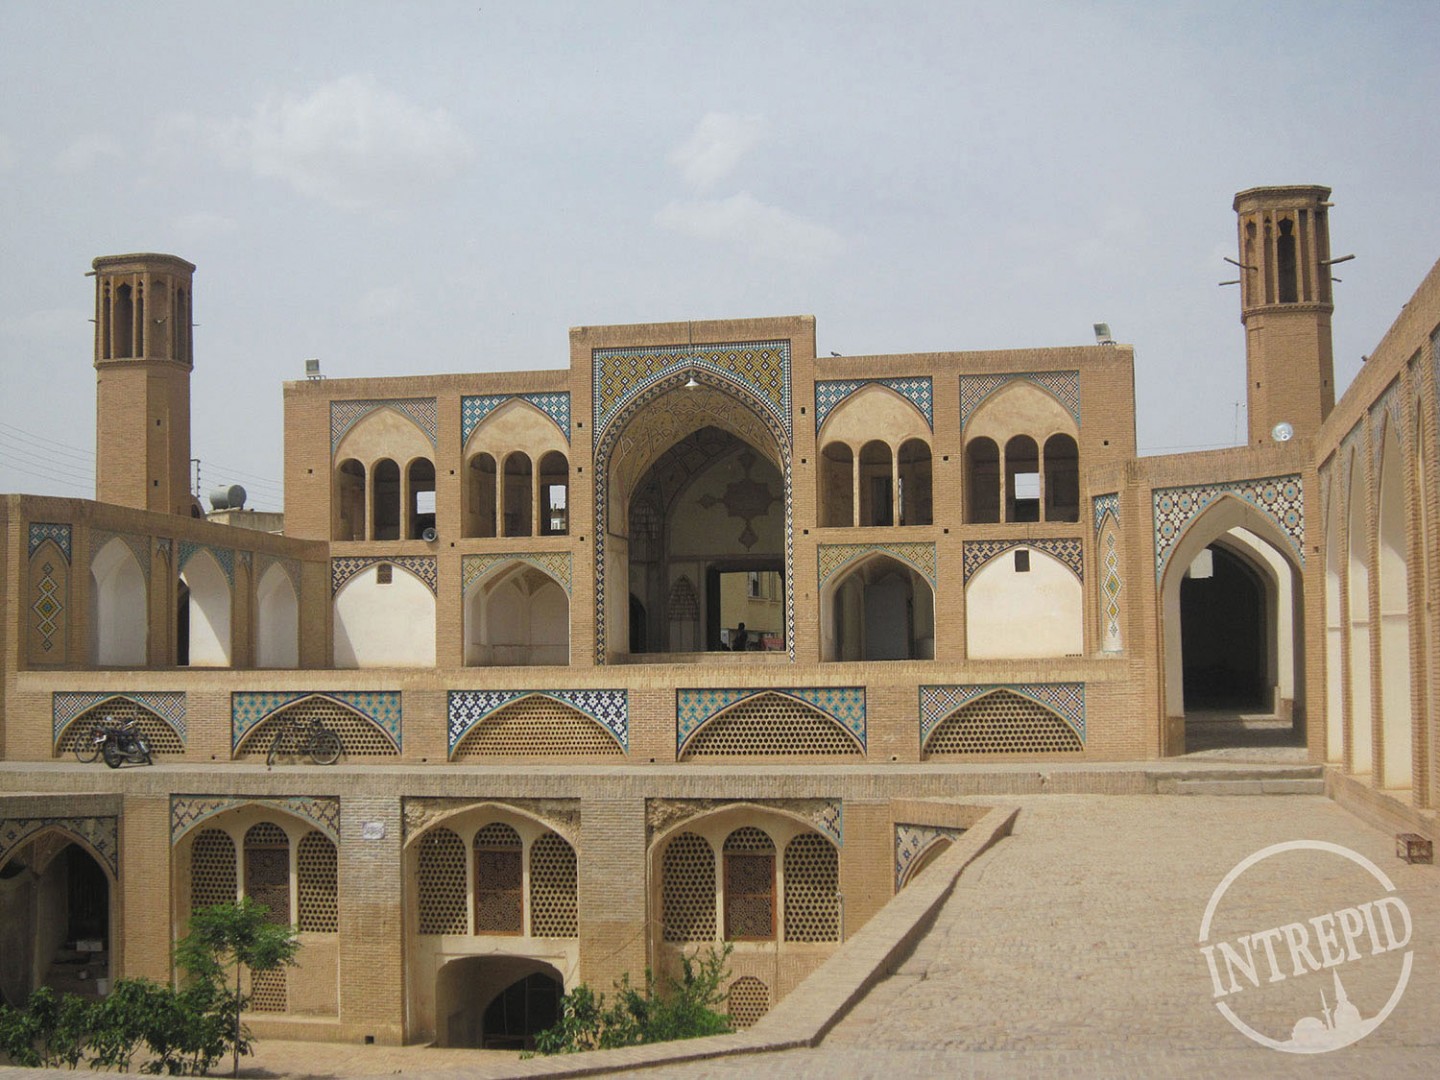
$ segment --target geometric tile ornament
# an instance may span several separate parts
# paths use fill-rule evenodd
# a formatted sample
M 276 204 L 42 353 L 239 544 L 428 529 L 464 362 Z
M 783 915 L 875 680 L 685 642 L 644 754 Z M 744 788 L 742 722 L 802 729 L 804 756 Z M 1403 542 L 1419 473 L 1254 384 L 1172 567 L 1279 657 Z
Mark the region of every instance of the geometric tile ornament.
M 118 538 L 126 544 L 134 555 L 139 569 L 148 583 L 150 576 L 150 553 L 148 540 L 132 534 L 93 529 L 90 532 L 91 557 L 92 565 L 95 558 L 111 540 Z
M 1192 521 L 1218 498 L 1228 495 L 1239 498 L 1259 510 L 1272 521 L 1286 537 L 1300 564 L 1304 565 L 1303 485 L 1299 474 L 1217 484 L 1157 489 L 1153 492 L 1156 579 L 1160 581 L 1169 557 Z
M 33 556 L 37 548 L 47 539 L 54 541 L 68 564 L 71 558 L 71 526 L 67 524 L 43 523 L 31 523 L 29 527 L 29 536 L 28 555 Z
M 186 692 L 167 691 L 161 692 L 78 692 L 55 691 L 52 695 L 53 737 L 57 744 L 64 729 L 84 712 L 108 700 L 117 699 L 129 701 L 150 711 L 175 731 L 182 744 L 186 743 Z
M 277 711 L 293 703 L 313 697 L 333 700 L 360 714 L 381 729 L 390 739 L 398 752 L 402 745 L 402 696 L 400 691 L 353 692 L 349 691 L 307 691 L 294 692 L 232 692 L 232 747 L 237 747 L 248 732 Z
M 63 644 L 63 616 L 65 608 L 62 587 L 55 577 L 54 559 L 46 558 L 41 567 L 42 576 L 36 586 L 37 597 L 30 608 L 36 617 L 35 628 L 40 636 L 40 645 L 43 651 L 50 652 L 59 644 Z M 59 643 L 54 639 L 61 637 Z M 63 658 L 57 657 L 57 662 Z
M 774 438 L 784 482 L 785 536 L 784 581 L 793 581 L 794 551 L 792 428 L 790 413 L 790 345 L 788 341 L 715 346 L 675 347 L 668 351 L 594 350 L 594 472 L 594 592 L 595 664 L 606 665 L 606 545 L 610 459 L 632 419 L 671 390 L 692 381 L 724 393 L 762 422 Z M 789 660 L 795 660 L 795 591 L 785 588 L 786 643 Z
M 0 865 L 4 864 L 11 853 L 38 833 L 53 827 L 83 839 L 104 862 L 113 877 L 118 878 L 118 818 L 110 817 L 66 817 L 12 818 L 0 820 Z
M 1079 371 L 1061 371 L 960 376 L 960 424 L 962 432 L 968 420 L 990 395 L 1012 381 L 1023 380 L 1043 388 L 1053 395 L 1079 425 L 1081 418 Z
M 1098 541 L 1098 553 L 1101 563 L 1101 600 L 1103 604 L 1104 617 L 1102 631 L 1102 652 L 1113 653 L 1122 651 L 1121 638 L 1119 597 L 1122 590 L 1118 545 L 1119 529 L 1117 520 L 1111 518 L 1108 527 L 1104 529 Z
M 863 748 L 866 744 L 866 704 L 865 687 L 791 688 L 754 687 L 741 689 L 676 689 L 676 738 L 677 752 L 682 752 L 686 744 L 702 725 L 723 711 L 743 700 L 764 694 L 776 694 L 793 698 L 820 711 L 855 736 Z
M 257 558 L 257 568 L 261 580 L 272 565 L 279 565 L 289 579 L 293 589 L 298 598 L 301 588 L 300 578 L 301 572 L 301 565 L 298 559 L 261 554 Z
M 896 823 L 894 827 L 895 875 L 895 887 L 898 892 L 901 888 L 906 874 L 913 862 L 936 841 L 943 838 L 953 841 L 967 830 L 960 827 L 937 827 Z
M 815 386 L 815 425 L 817 433 L 830 412 L 850 395 L 867 385 L 880 385 L 886 387 L 907 400 L 923 415 L 929 427 L 933 432 L 933 385 L 930 376 L 916 377 L 816 381 Z
M 981 567 L 999 555 L 1013 548 L 1024 547 L 1044 552 L 1063 564 L 1083 582 L 1083 541 L 1078 538 L 1057 538 L 1053 539 L 1015 539 L 962 541 L 963 582 L 967 583 Z
M 780 423 L 788 436 L 791 432 L 790 401 L 790 341 L 771 341 L 718 344 L 676 345 L 647 348 L 595 349 L 592 354 L 593 376 L 594 441 L 597 447 L 608 424 L 631 399 L 676 371 L 709 372 L 722 384 L 736 385 L 755 395 Z
M 234 585 L 234 572 L 235 552 L 230 549 L 219 549 L 204 545 L 182 540 L 179 545 L 180 554 L 178 572 L 183 573 L 190 560 L 202 550 L 210 554 L 225 575 L 232 589 Z
M 1104 516 L 1108 513 L 1119 525 L 1120 511 L 1118 492 L 1096 496 L 1093 500 L 1094 531 L 1099 534 Z
M 954 711 L 995 690 L 1005 689 L 1035 702 L 1059 715 L 1084 742 L 1085 730 L 1084 682 L 1063 682 L 1059 683 L 961 685 L 922 685 L 919 690 L 920 716 L 920 744 L 922 748 L 935 727 Z
M 600 725 L 628 752 L 628 695 L 626 690 L 612 689 L 590 690 L 528 690 L 453 690 L 448 693 L 448 720 L 449 752 L 453 752 L 470 729 L 499 709 L 518 700 L 534 695 L 551 698 L 580 712 Z
M 340 800 L 332 796 L 283 796 L 277 797 L 172 795 L 171 800 L 171 843 L 176 843 L 188 832 L 204 821 L 220 813 L 242 806 L 267 806 L 288 812 L 313 824 L 334 843 L 340 843 Z
M 372 565 L 380 563 L 390 563 L 407 571 L 419 579 L 434 593 L 438 595 L 437 582 L 437 559 L 433 556 L 347 556 L 332 558 L 332 596 L 339 592 L 341 587 L 359 572 Z
M 556 424 L 568 442 L 570 437 L 570 396 L 568 392 L 507 394 L 476 396 L 465 396 L 461 397 L 462 421 L 461 441 L 463 445 L 478 426 L 489 414 L 507 401 L 517 398 L 526 402 L 538 409 Z
M 818 572 L 819 586 L 823 588 L 826 582 L 839 571 L 856 560 L 873 553 L 882 553 L 911 566 L 928 580 L 933 588 L 938 587 L 938 577 L 936 547 L 934 543 L 911 542 L 883 544 L 822 544 L 818 546 Z
M 433 446 L 438 446 L 437 398 L 428 398 L 334 401 L 330 402 L 330 417 L 332 444 L 332 455 L 347 431 L 368 414 L 383 408 L 391 409 L 415 423 L 429 439 Z
M 558 582 L 569 595 L 572 584 L 572 554 L 568 552 L 512 552 L 462 556 L 461 591 L 463 595 L 474 581 L 496 565 L 513 561 L 531 564 Z

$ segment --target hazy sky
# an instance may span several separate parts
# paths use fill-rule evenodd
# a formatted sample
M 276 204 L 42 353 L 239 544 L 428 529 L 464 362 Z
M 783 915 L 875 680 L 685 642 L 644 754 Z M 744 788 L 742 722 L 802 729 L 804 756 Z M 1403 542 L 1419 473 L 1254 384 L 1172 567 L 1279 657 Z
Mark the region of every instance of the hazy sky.
M 0 247 L 9 269 L 0 298 L 0 490 L 93 497 L 92 257 L 134 251 L 172 252 L 196 263 L 192 429 L 205 487 L 240 481 L 261 509 L 281 507 L 281 386 L 316 356 L 331 377 L 565 367 L 570 325 L 814 313 L 821 355 L 1089 344 L 1097 320 L 1134 346 L 1142 452 L 1232 444 L 1245 377 L 1237 294 L 1221 256 L 1234 253 L 1233 192 L 1256 185 L 1317 182 L 1334 187 L 1333 253 L 1358 255 L 1336 271 L 1336 379 L 1345 386 L 1440 252 L 1440 3 L 977 3 L 713 2 L 95 3 L 0 0 Z

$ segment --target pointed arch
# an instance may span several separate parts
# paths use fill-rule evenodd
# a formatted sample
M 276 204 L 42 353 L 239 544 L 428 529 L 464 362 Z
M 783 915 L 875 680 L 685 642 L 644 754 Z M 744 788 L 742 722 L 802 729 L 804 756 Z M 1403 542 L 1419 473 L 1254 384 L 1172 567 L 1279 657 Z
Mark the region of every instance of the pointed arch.
M 969 659 L 1009 659 L 1074 656 L 1084 652 L 1084 589 L 1075 569 L 1039 546 L 1019 545 L 989 560 L 972 573 L 966 583 L 966 652 Z
M 148 590 L 145 575 L 134 552 L 124 538 L 116 536 L 107 540 L 91 560 L 91 650 L 96 666 L 144 667 L 148 659 Z
M 230 667 L 232 662 L 232 594 L 230 581 L 219 563 L 207 548 L 197 548 L 181 570 L 180 579 L 188 589 L 188 665 L 194 667 Z
M 1344 575 L 1344 493 L 1340 489 L 1341 472 L 1333 463 L 1327 478 L 1329 495 L 1325 523 L 1325 575 L 1324 598 L 1326 685 L 1326 761 L 1337 764 L 1343 763 L 1345 756 L 1346 713 L 1345 704 L 1345 641 L 1344 606 L 1342 602 Z
M 813 705 L 777 690 L 748 696 L 720 711 L 696 727 L 678 748 L 678 760 L 719 757 L 794 756 L 834 758 L 865 755 L 864 743 L 857 734 Z
M 1058 712 L 1005 686 L 984 694 L 957 708 L 935 725 L 922 745 L 922 760 L 937 756 L 990 754 L 1082 752 L 1084 748 L 1082 737 Z
M 299 664 L 299 605 L 294 583 L 282 564 L 274 561 L 261 575 L 256 590 L 255 640 L 256 666 L 260 668 L 297 668 Z
M 567 665 L 570 657 L 570 625 L 569 596 L 562 583 L 529 561 L 518 559 L 497 564 L 471 581 L 464 592 L 464 661 L 467 666 L 514 666 Z
M 333 597 L 334 664 L 338 668 L 398 667 L 407 668 L 427 668 L 436 665 L 436 598 L 429 583 L 403 561 L 369 564 L 348 578 Z M 389 574 L 389 583 L 382 581 L 382 567 L 397 567 L 404 572 Z
M 481 757 L 552 759 L 556 758 L 581 759 L 624 756 L 626 750 L 614 732 L 594 718 L 552 695 L 537 691 L 509 702 L 474 721 L 456 740 L 450 756 L 452 760 Z
M 1410 634 L 1410 592 L 1406 504 L 1405 457 L 1395 422 L 1385 424 L 1380 471 L 1376 565 L 1378 575 L 1380 680 L 1382 747 L 1380 787 L 1407 790 L 1413 787 L 1412 692 Z
M 1373 734 L 1370 597 L 1370 545 L 1367 494 L 1368 487 L 1363 454 L 1352 453 L 1347 472 L 1349 480 L 1347 497 L 1348 515 L 1346 540 L 1347 560 L 1347 606 L 1349 630 L 1348 672 L 1349 676 L 1348 712 L 1351 721 L 1349 747 L 1351 772 L 1367 776 L 1374 770 Z
M 160 755 L 183 754 L 185 746 L 186 735 L 184 726 L 128 695 L 116 694 L 94 704 L 76 715 L 55 732 L 55 755 L 60 758 L 73 752 L 77 741 L 91 738 L 95 724 L 110 721 L 120 722 L 134 721 L 149 744 L 153 754 Z
M 313 724 L 320 724 L 340 737 L 342 752 L 346 758 L 396 757 L 401 751 L 399 740 L 395 734 L 347 703 L 327 694 L 315 693 L 284 704 L 245 729 L 239 736 L 232 755 L 235 761 L 266 757 L 273 741 L 281 730 L 294 723 L 306 729 Z
M 935 592 L 931 579 L 901 552 L 879 549 L 857 556 L 841 570 L 832 573 L 820 587 L 821 655 L 823 661 L 933 659 L 935 652 Z

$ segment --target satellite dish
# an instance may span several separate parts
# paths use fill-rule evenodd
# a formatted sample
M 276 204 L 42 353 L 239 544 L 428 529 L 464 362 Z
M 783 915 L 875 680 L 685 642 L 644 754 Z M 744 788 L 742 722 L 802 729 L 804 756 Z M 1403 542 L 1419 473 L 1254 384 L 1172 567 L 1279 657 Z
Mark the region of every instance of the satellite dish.
M 1271 436 L 1274 441 L 1283 443 L 1288 441 L 1293 438 L 1294 434 L 1293 426 L 1289 422 L 1281 421 L 1272 428 Z
M 213 510 L 218 511 L 229 509 L 242 509 L 248 494 L 243 487 L 238 484 L 212 489 L 209 497 Z

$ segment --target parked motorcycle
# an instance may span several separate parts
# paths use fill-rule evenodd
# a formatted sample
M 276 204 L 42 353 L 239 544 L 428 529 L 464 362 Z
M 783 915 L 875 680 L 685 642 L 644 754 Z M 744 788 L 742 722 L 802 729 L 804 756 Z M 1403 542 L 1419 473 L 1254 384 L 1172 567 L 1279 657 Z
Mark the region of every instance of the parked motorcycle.
M 125 763 L 153 765 L 151 752 L 148 742 L 134 719 L 127 719 L 119 722 L 107 717 L 95 725 L 89 738 L 89 746 L 94 749 L 87 758 L 93 761 L 97 752 L 108 767 L 114 769 Z M 80 756 L 80 746 L 77 742 L 77 756 Z

